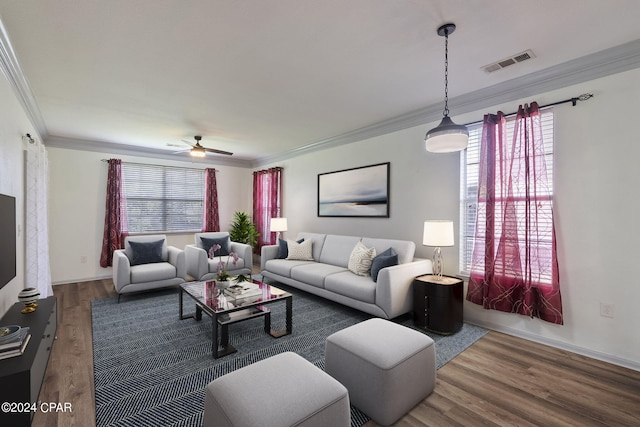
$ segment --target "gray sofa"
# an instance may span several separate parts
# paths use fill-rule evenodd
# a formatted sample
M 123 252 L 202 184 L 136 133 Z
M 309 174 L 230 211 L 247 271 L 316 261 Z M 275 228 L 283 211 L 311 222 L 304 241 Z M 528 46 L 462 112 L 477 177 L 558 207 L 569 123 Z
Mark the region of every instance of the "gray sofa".
M 311 240 L 313 260 L 278 259 L 279 245 L 263 246 L 261 253 L 261 274 L 265 280 L 271 279 L 382 318 L 394 318 L 412 310 L 412 284 L 414 277 L 432 273 L 431 261 L 426 259 L 414 259 L 415 243 L 411 241 L 396 240 L 336 235 L 329 235 L 303 232 L 298 234 L 297 240 Z M 392 248 L 398 256 L 398 264 L 380 269 L 375 283 L 372 277 L 356 275 L 348 269 L 349 259 L 352 251 L 359 241 L 369 248 L 374 247 L 378 255 Z

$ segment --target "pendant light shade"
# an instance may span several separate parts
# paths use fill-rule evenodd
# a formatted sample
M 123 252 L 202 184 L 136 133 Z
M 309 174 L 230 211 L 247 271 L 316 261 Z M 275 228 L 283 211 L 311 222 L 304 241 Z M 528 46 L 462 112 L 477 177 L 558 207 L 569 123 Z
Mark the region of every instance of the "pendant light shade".
M 449 118 L 448 99 L 448 35 L 454 32 L 456 27 L 455 24 L 450 23 L 440 26 L 437 32 L 439 36 L 445 36 L 445 107 L 443 113 L 443 118 L 439 125 L 427 132 L 425 138 L 426 150 L 435 153 L 445 153 L 459 151 L 463 150 L 467 147 L 469 135 L 468 130 L 465 125 L 457 125 Z
M 427 151 L 435 153 L 445 153 L 459 151 L 463 150 L 467 147 L 469 134 L 466 126 L 455 124 L 448 116 L 444 116 L 439 125 L 427 132 L 425 139 Z

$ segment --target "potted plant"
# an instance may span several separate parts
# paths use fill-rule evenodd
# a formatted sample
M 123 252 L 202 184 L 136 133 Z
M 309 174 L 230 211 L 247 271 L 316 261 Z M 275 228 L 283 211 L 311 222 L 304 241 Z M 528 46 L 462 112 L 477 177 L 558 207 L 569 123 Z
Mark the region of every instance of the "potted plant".
M 234 214 L 234 218 L 229 232 L 231 241 L 248 244 L 253 248 L 257 245 L 259 234 L 255 226 L 252 222 L 248 214 L 244 212 L 236 211 Z

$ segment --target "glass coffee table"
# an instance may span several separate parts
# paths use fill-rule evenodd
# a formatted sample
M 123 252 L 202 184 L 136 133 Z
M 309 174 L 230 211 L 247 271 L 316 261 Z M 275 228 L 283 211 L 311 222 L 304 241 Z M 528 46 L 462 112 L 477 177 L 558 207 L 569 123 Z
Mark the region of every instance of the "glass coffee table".
M 254 279 L 253 281 L 238 284 L 242 289 L 233 286 L 223 290 L 218 288 L 215 281 L 197 282 L 187 282 L 180 285 L 179 302 L 179 315 L 181 320 L 191 318 L 201 321 L 203 312 L 212 318 L 212 356 L 218 358 L 236 352 L 236 348 L 229 344 L 228 326 L 234 323 L 258 317 L 264 317 L 264 331 L 276 338 L 292 333 L 292 294 Z M 271 311 L 265 306 L 279 301 L 284 301 L 286 305 L 286 329 L 279 331 L 271 330 Z M 185 315 L 183 311 L 184 293 L 195 301 L 195 313 Z M 218 335 L 220 335 L 220 342 L 218 346 Z M 217 333 L 220 326 L 220 334 Z

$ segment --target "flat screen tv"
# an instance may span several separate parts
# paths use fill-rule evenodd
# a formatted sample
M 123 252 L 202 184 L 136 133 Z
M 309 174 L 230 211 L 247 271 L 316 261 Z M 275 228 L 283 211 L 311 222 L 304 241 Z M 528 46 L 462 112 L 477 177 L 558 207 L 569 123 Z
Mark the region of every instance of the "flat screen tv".
M 11 196 L 0 194 L 0 288 L 3 287 L 16 276 L 16 198 Z

